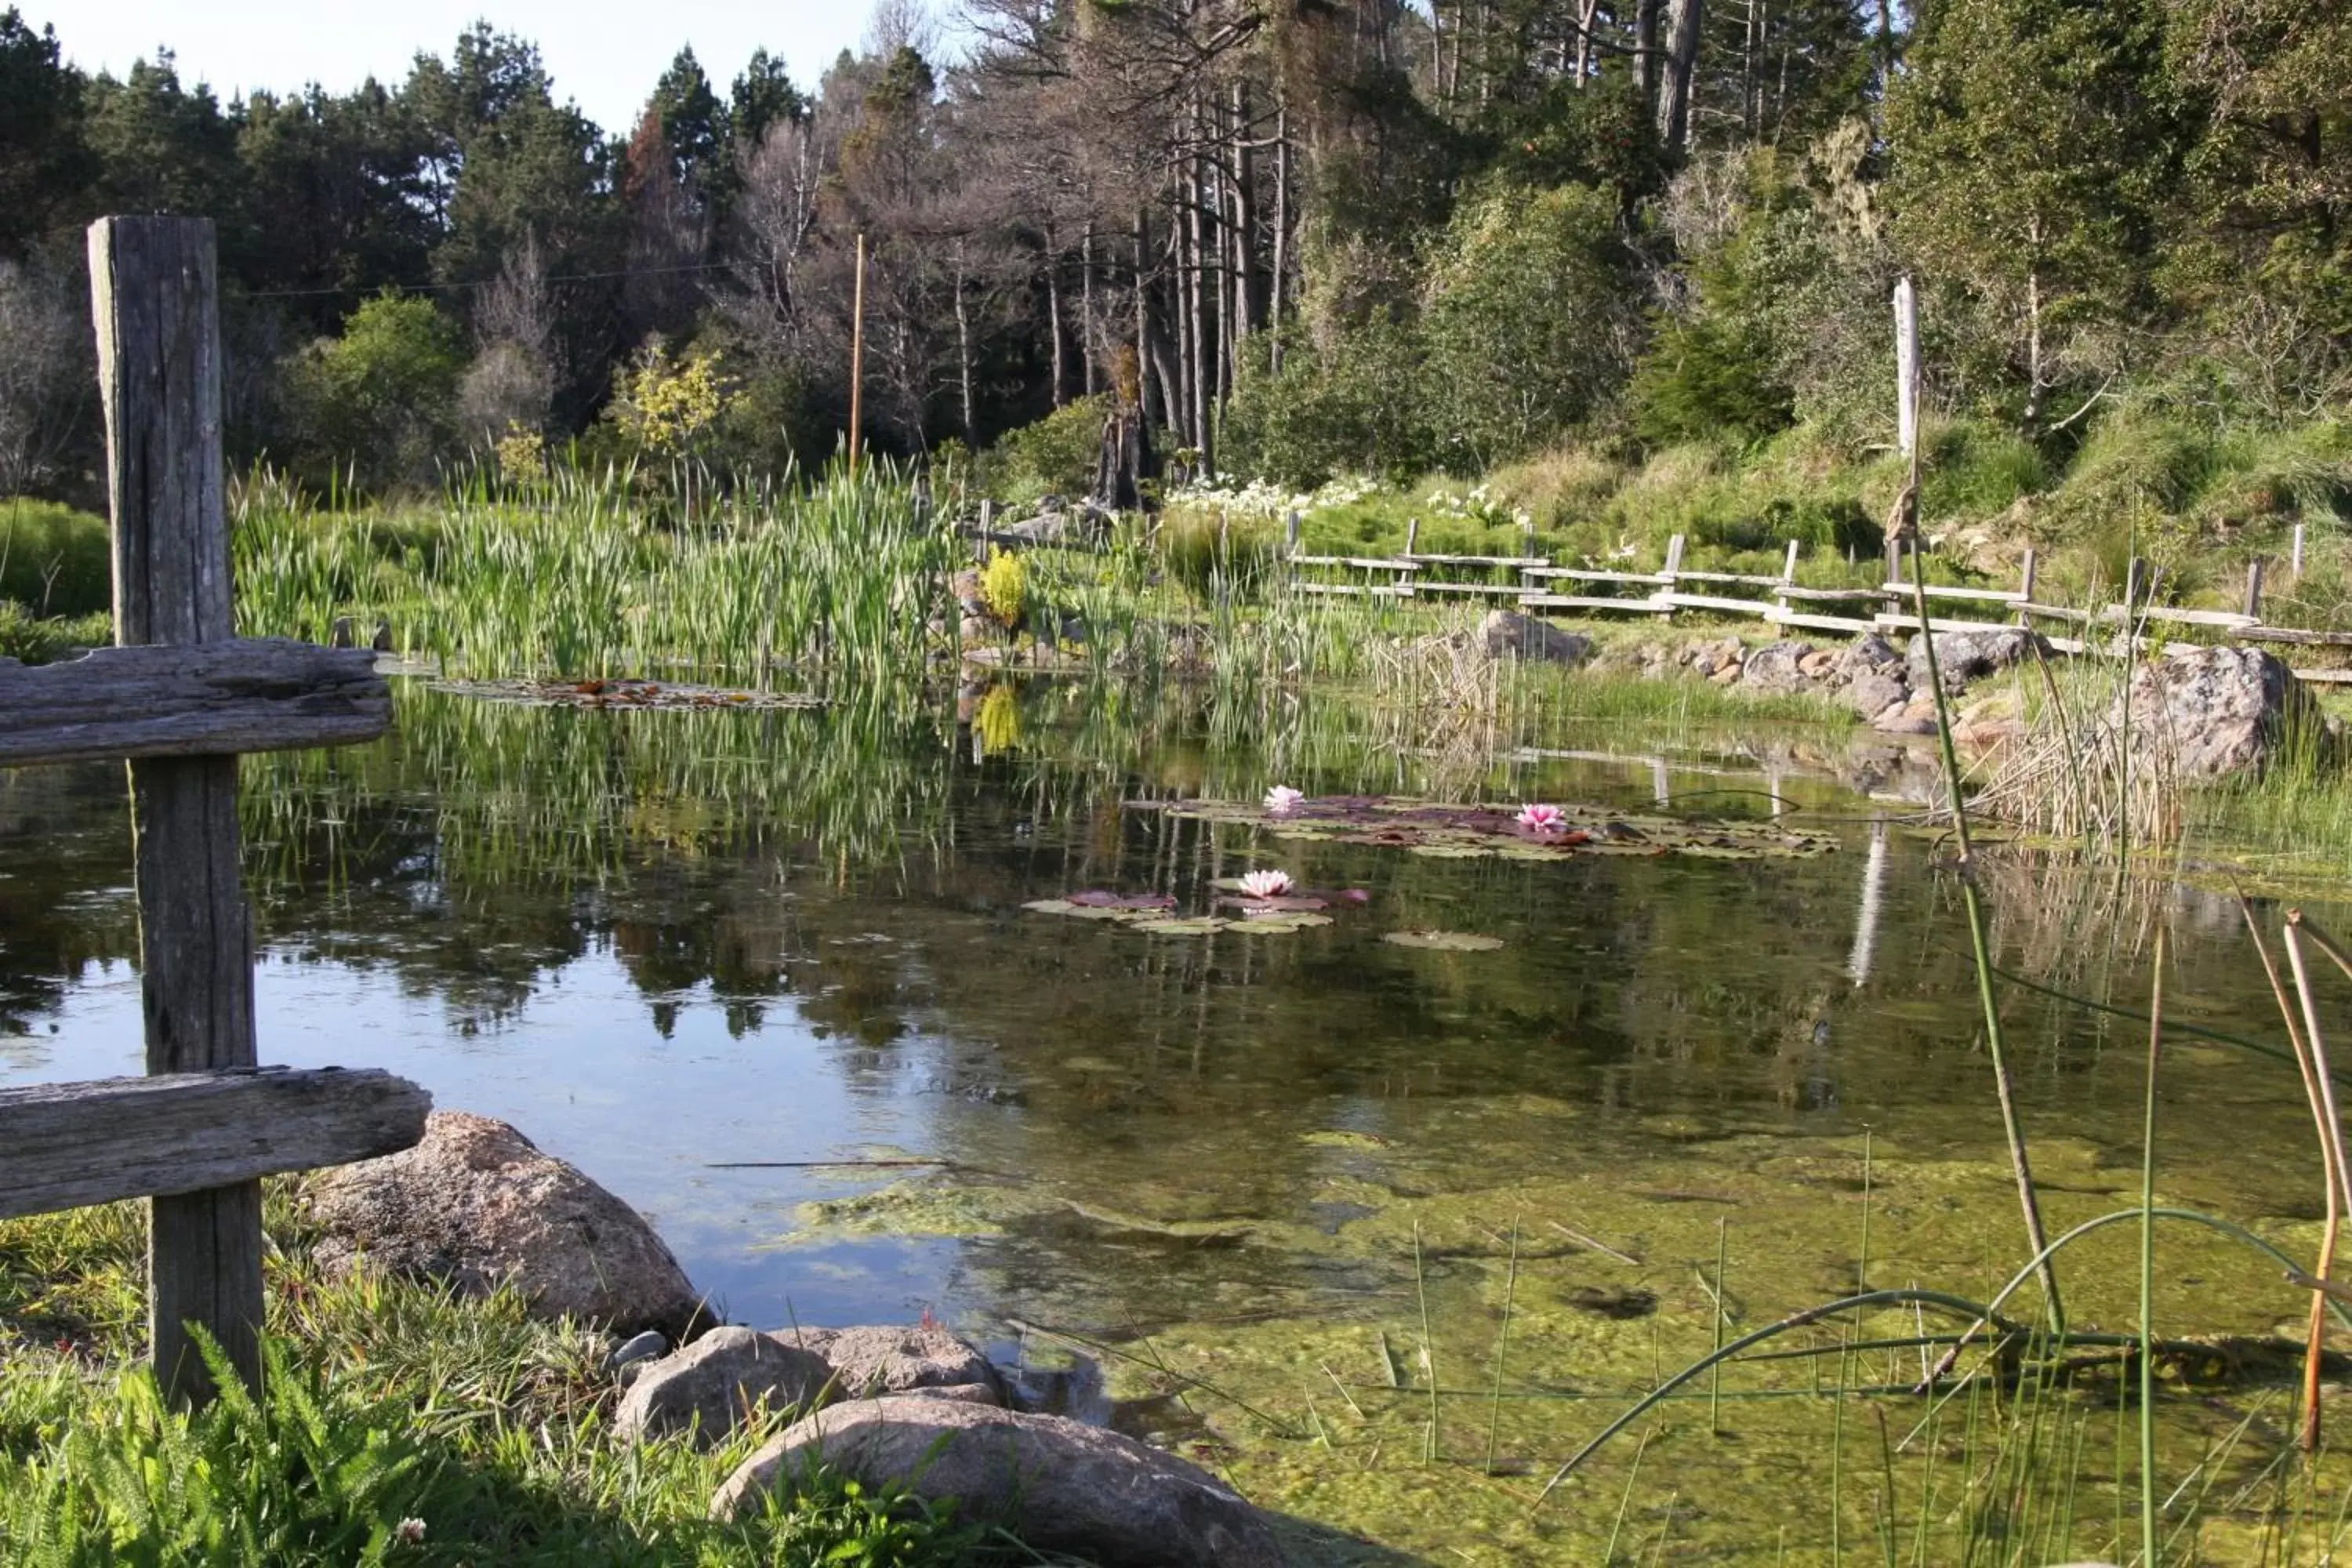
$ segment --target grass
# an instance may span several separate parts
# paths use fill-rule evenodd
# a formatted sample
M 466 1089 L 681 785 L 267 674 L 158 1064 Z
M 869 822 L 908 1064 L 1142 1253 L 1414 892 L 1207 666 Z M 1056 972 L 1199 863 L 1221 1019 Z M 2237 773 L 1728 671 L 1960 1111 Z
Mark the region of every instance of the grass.
M 29 665 L 53 662 L 74 649 L 105 646 L 112 641 L 111 616 L 105 612 L 72 616 L 38 616 L 14 601 L 0 599 L 0 658 L 13 658 Z
M 264 474 L 247 480 L 231 500 L 240 627 L 250 634 L 321 637 L 337 617 L 388 621 L 403 651 L 433 656 L 451 674 L 579 678 L 698 671 L 718 679 L 863 687 L 920 668 L 954 552 L 904 478 L 876 463 L 854 480 L 830 475 L 804 487 L 793 477 L 713 495 L 688 488 L 698 503 L 681 516 L 677 498 L 656 506 L 627 470 L 562 470 L 525 492 L 504 491 L 477 475 L 431 510 L 389 513 L 320 511 L 293 488 Z
M 25 1567 L 278 1568 L 356 1564 L 677 1565 L 717 1568 L 836 1563 L 912 1568 L 1039 1561 L 1010 1542 L 902 1498 L 867 1492 L 836 1476 L 738 1526 L 710 1521 L 706 1507 L 718 1484 L 776 1427 L 778 1416 L 760 1420 L 707 1454 L 677 1442 L 617 1446 L 607 1429 L 616 1388 L 600 1370 L 606 1340 L 572 1325 L 532 1322 L 512 1296 L 463 1303 L 431 1287 L 373 1278 L 329 1280 L 310 1266 L 300 1226 L 280 1193 L 272 1193 L 267 1391 L 260 1400 L 232 1396 L 194 1417 L 165 1409 L 138 1354 L 143 1207 L 131 1205 L 0 1223 L 0 1343 L 11 1343 L 0 1393 L 0 1559 Z

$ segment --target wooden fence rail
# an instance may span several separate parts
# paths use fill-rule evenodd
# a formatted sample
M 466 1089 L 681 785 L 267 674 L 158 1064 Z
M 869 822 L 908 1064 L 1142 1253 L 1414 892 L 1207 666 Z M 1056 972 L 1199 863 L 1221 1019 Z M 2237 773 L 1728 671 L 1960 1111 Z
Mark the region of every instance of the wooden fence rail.
M 1918 629 L 1912 588 L 1891 549 L 1885 580 L 1876 586 L 1819 589 L 1794 581 L 1800 546 L 1790 541 L 1779 576 L 1684 569 L 1685 536 L 1673 535 L 1657 571 L 1564 566 L 1539 556 L 1436 554 L 1413 552 L 1411 530 L 1406 551 L 1388 556 L 1287 554 L 1290 584 L 1295 592 L 1318 595 L 1411 599 L 1458 597 L 1497 600 L 1525 611 L 1671 617 L 1681 611 L 1756 618 L 1774 627 L 1848 635 Z M 2207 628 L 2228 640 L 2352 649 L 2352 632 L 2318 631 L 2267 625 L 2260 617 L 2268 563 L 2257 558 L 2249 564 L 2239 611 L 2182 609 L 2150 602 L 2160 584 L 2147 562 L 2133 561 L 2122 601 L 2084 609 L 2040 602 L 2037 557 L 2027 550 L 2014 588 L 1928 584 L 1931 628 L 1938 632 L 2053 623 L 2068 630 L 2044 633 L 2052 647 L 2063 652 L 2083 653 L 2094 628 L 2114 627 L 2116 639 L 2146 623 Z M 1517 582 L 1463 582 L 1444 574 L 1461 567 L 1517 574 Z M 2306 679 L 2352 683 L 2352 670 L 2298 669 Z M 1559 584 L 1647 592 L 1559 592 Z M 1299 533 L 1295 516 L 1286 532 L 1294 544 Z

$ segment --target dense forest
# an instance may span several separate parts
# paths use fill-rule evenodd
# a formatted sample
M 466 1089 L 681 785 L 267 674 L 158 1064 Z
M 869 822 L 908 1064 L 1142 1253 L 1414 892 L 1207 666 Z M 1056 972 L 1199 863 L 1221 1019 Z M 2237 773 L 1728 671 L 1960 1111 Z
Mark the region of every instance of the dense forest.
M 426 486 L 467 453 L 700 456 L 719 470 L 773 469 L 835 451 L 847 413 L 854 254 L 866 246 L 866 432 L 883 449 L 937 457 L 1056 425 L 1086 452 L 1108 399 L 1140 399 L 1163 451 L 1190 468 L 1310 486 L 1339 474 L 1479 473 L 1571 438 L 1634 453 L 1692 439 L 1755 444 L 1792 427 L 1857 452 L 1888 437 L 1888 287 L 1905 270 L 1920 280 L 1937 405 L 2048 458 L 2126 403 L 2203 425 L 2291 427 L 2341 408 L 2352 355 L 2352 5 L 2324 0 L 963 0 L 950 16 L 886 4 L 864 47 L 803 84 L 762 51 L 724 80 L 681 50 L 625 135 L 593 125 L 565 100 L 530 43 L 479 25 L 395 82 L 221 100 L 161 54 L 117 79 L 82 74 L 17 10 L 0 15 L 0 491 L 89 498 L 95 428 L 79 226 L 100 211 L 201 212 L 220 225 L 234 457 L 364 489 Z

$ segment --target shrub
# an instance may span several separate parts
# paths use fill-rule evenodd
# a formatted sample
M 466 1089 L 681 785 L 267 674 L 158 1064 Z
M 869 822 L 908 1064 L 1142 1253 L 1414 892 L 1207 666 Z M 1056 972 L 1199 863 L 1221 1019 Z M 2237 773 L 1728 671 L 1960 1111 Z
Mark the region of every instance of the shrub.
M 387 292 L 361 304 L 338 338 L 320 340 L 295 359 L 289 374 L 289 394 L 302 435 L 300 445 L 312 468 L 331 474 L 348 468 L 368 488 L 429 484 L 436 477 L 436 458 L 446 444 L 465 360 L 457 329 L 429 300 Z
M 1223 417 L 1223 466 L 1298 489 L 1312 489 L 1345 473 L 1367 473 L 1398 480 L 1436 466 L 1432 425 L 1433 402 L 1423 386 L 1424 350 L 1418 330 L 1382 309 L 1360 324 L 1334 330 L 1327 344 L 1295 343 L 1289 346 L 1280 373 L 1271 370 L 1271 338 L 1262 335 L 1245 346 L 1244 368 Z
M 1105 422 L 1111 410 L 1110 395 L 1103 394 L 1073 401 L 1032 424 L 1006 432 L 998 441 L 997 451 L 1001 465 L 994 488 L 999 500 L 1013 505 L 1031 504 L 1049 495 L 1078 497 L 1091 493 Z
M 1591 415 L 1622 386 L 1639 323 L 1631 302 L 1637 296 L 1613 199 L 1605 192 L 1572 185 L 1538 192 L 1501 185 L 1463 204 L 1431 276 L 1424 323 L 1433 410 L 1444 467 L 1459 471 L 1477 470 L 1537 448 Z
M 1019 625 L 1028 597 L 1028 575 L 1025 564 L 1019 553 L 1000 548 L 992 552 L 982 573 L 981 594 L 991 616 L 1009 628 Z
M 16 600 L 37 615 L 78 616 L 108 611 L 111 602 L 111 556 L 108 525 L 103 519 L 54 503 L 18 498 L 0 501 L 0 600 Z

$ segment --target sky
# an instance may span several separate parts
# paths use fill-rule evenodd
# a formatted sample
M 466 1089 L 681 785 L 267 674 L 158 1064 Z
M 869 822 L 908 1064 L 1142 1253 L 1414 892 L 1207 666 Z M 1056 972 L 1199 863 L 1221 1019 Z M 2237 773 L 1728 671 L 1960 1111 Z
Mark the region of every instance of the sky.
M 446 57 L 457 35 L 478 18 L 538 43 L 560 99 L 569 98 L 608 132 L 625 134 L 677 48 L 689 43 L 721 94 L 757 46 L 784 58 L 795 83 L 807 89 L 841 49 L 856 45 L 873 0 L 16 0 L 34 27 L 53 23 L 65 56 L 87 71 L 121 73 L 162 45 L 174 50 L 183 81 L 206 80 L 223 99 L 257 88 L 289 92 L 314 81 L 333 91 L 348 90 L 371 75 L 389 83 L 403 79 L 420 49 Z

